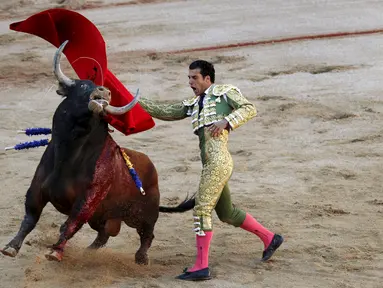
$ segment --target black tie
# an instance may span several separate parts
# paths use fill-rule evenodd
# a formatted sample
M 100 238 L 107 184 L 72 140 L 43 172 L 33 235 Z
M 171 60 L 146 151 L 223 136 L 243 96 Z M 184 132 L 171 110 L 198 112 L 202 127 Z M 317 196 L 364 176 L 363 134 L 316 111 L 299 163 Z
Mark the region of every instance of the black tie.
M 199 113 L 200 113 L 203 107 L 203 101 L 206 94 L 204 93 L 203 92 L 200 96 L 198 104 L 199 106 Z

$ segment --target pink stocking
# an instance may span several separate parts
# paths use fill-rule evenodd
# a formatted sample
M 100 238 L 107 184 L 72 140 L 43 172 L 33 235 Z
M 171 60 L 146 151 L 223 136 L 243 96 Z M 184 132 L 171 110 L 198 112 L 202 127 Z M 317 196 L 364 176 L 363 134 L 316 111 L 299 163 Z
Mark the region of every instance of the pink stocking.
M 202 236 L 196 235 L 196 240 L 197 254 L 195 263 L 193 267 L 188 269 L 188 272 L 192 272 L 200 270 L 208 267 L 209 249 L 211 240 L 213 235 L 213 231 L 205 231 L 206 236 Z
M 268 230 L 264 227 L 254 218 L 250 215 L 251 214 L 246 213 L 246 217 L 244 221 L 240 227 L 241 228 L 252 233 L 256 235 L 261 239 L 264 244 L 264 248 L 266 249 L 270 244 L 275 234 Z

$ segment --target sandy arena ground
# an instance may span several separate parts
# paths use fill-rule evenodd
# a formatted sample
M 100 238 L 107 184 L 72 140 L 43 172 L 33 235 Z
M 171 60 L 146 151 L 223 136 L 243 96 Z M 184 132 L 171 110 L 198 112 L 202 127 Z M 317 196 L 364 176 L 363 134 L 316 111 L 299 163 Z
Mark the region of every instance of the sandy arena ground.
M 0 1 L 0 25 L 0 182 L 0 246 L 7 244 L 18 231 L 24 212 L 24 197 L 44 149 L 4 152 L 2 148 L 29 140 L 25 135 L 16 135 L 17 130 L 29 127 L 50 127 L 53 112 L 62 99 L 55 93 L 56 83 L 51 71 L 52 60 L 55 48 L 40 38 L 8 30 L 10 23 L 21 20 L 41 10 L 62 5 L 76 9 L 95 23 L 102 33 L 107 44 L 109 69 L 134 92 L 139 87 L 143 96 L 162 101 L 180 100 L 193 95 L 187 83 L 187 65 L 198 57 L 211 61 L 216 65 L 217 83 L 234 83 L 257 107 L 259 114 L 255 119 L 231 134 L 230 147 L 235 163 L 235 171 L 230 182 L 234 204 L 251 213 L 268 228 L 284 235 L 286 241 L 270 262 L 259 263 L 263 247 L 257 236 L 221 223 L 214 214 L 215 234 L 212 243 L 210 264 L 215 279 L 205 283 L 186 283 L 177 281 L 173 278 L 194 261 L 194 237 L 190 212 L 180 215 L 161 215 L 157 223 L 153 245 L 149 251 L 150 265 L 143 268 L 134 264 L 134 254 L 139 245 L 138 234 L 132 229 L 124 226 L 118 236 L 111 239 L 106 247 L 94 254 L 84 254 L 84 248 L 92 242 L 97 233 L 85 225 L 69 243 L 62 263 L 52 263 L 45 259 L 46 246 L 57 241 L 59 226 L 66 220 L 50 204 L 46 207 L 36 228 L 27 238 L 16 259 L 0 255 L 0 287 L 191 287 L 378 288 L 383 286 L 383 198 L 382 194 L 383 148 L 382 144 L 383 110 L 382 82 L 383 68 L 383 34 L 291 42 L 239 48 L 175 54 L 167 53 L 176 50 L 325 33 L 348 32 L 383 28 L 383 1 L 334 0 L 330 1 L 279 0 L 259 1 L 250 0 L 136 1 L 66 1 L 62 4 L 50 4 L 54 1 Z M 198 142 L 188 120 L 176 122 L 156 121 L 156 127 L 148 131 L 127 137 L 116 131 L 113 136 L 119 144 L 147 153 L 156 165 L 159 173 L 162 204 L 173 205 L 196 190 L 200 169 Z M 75 75 L 64 57 L 65 73 Z

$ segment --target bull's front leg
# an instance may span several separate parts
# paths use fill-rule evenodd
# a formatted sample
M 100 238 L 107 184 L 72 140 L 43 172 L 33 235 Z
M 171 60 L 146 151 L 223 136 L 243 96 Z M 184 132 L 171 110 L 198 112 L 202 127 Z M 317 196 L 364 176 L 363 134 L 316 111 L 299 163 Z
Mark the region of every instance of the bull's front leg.
M 18 253 L 26 236 L 34 229 L 41 215 L 42 211 L 45 206 L 47 202 L 43 200 L 43 198 L 41 195 L 41 190 L 38 188 L 33 190 L 34 184 L 33 182 L 31 186 L 27 191 L 25 205 L 25 215 L 19 230 L 17 234 L 4 248 L 0 250 L 5 256 L 15 257 Z
M 101 202 L 106 196 L 111 188 L 113 179 L 114 171 L 113 162 L 111 158 L 111 151 L 110 151 L 104 147 L 102 153 L 96 163 L 96 166 L 92 181 L 88 187 L 89 187 L 84 196 L 76 200 L 75 204 L 73 205 L 71 213 L 66 222 L 61 226 L 59 239 L 57 243 L 52 246 L 52 251 L 45 255 L 48 260 L 61 261 L 63 257 L 64 248 L 68 240 L 72 238 L 77 231 L 91 218 Z

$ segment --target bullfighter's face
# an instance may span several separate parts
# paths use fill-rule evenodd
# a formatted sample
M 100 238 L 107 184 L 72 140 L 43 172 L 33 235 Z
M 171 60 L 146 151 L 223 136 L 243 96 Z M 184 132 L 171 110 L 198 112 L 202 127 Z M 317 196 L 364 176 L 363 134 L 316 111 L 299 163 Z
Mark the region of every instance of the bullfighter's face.
M 195 69 L 189 70 L 188 79 L 189 77 L 189 84 L 193 91 L 196 96 L 198 96 L 205 92 L 211 85 L 211 81 L 210 76 L 206 75 L 208 76 L 203 77 L 203 76 L 200 72 L 200 68 Z

